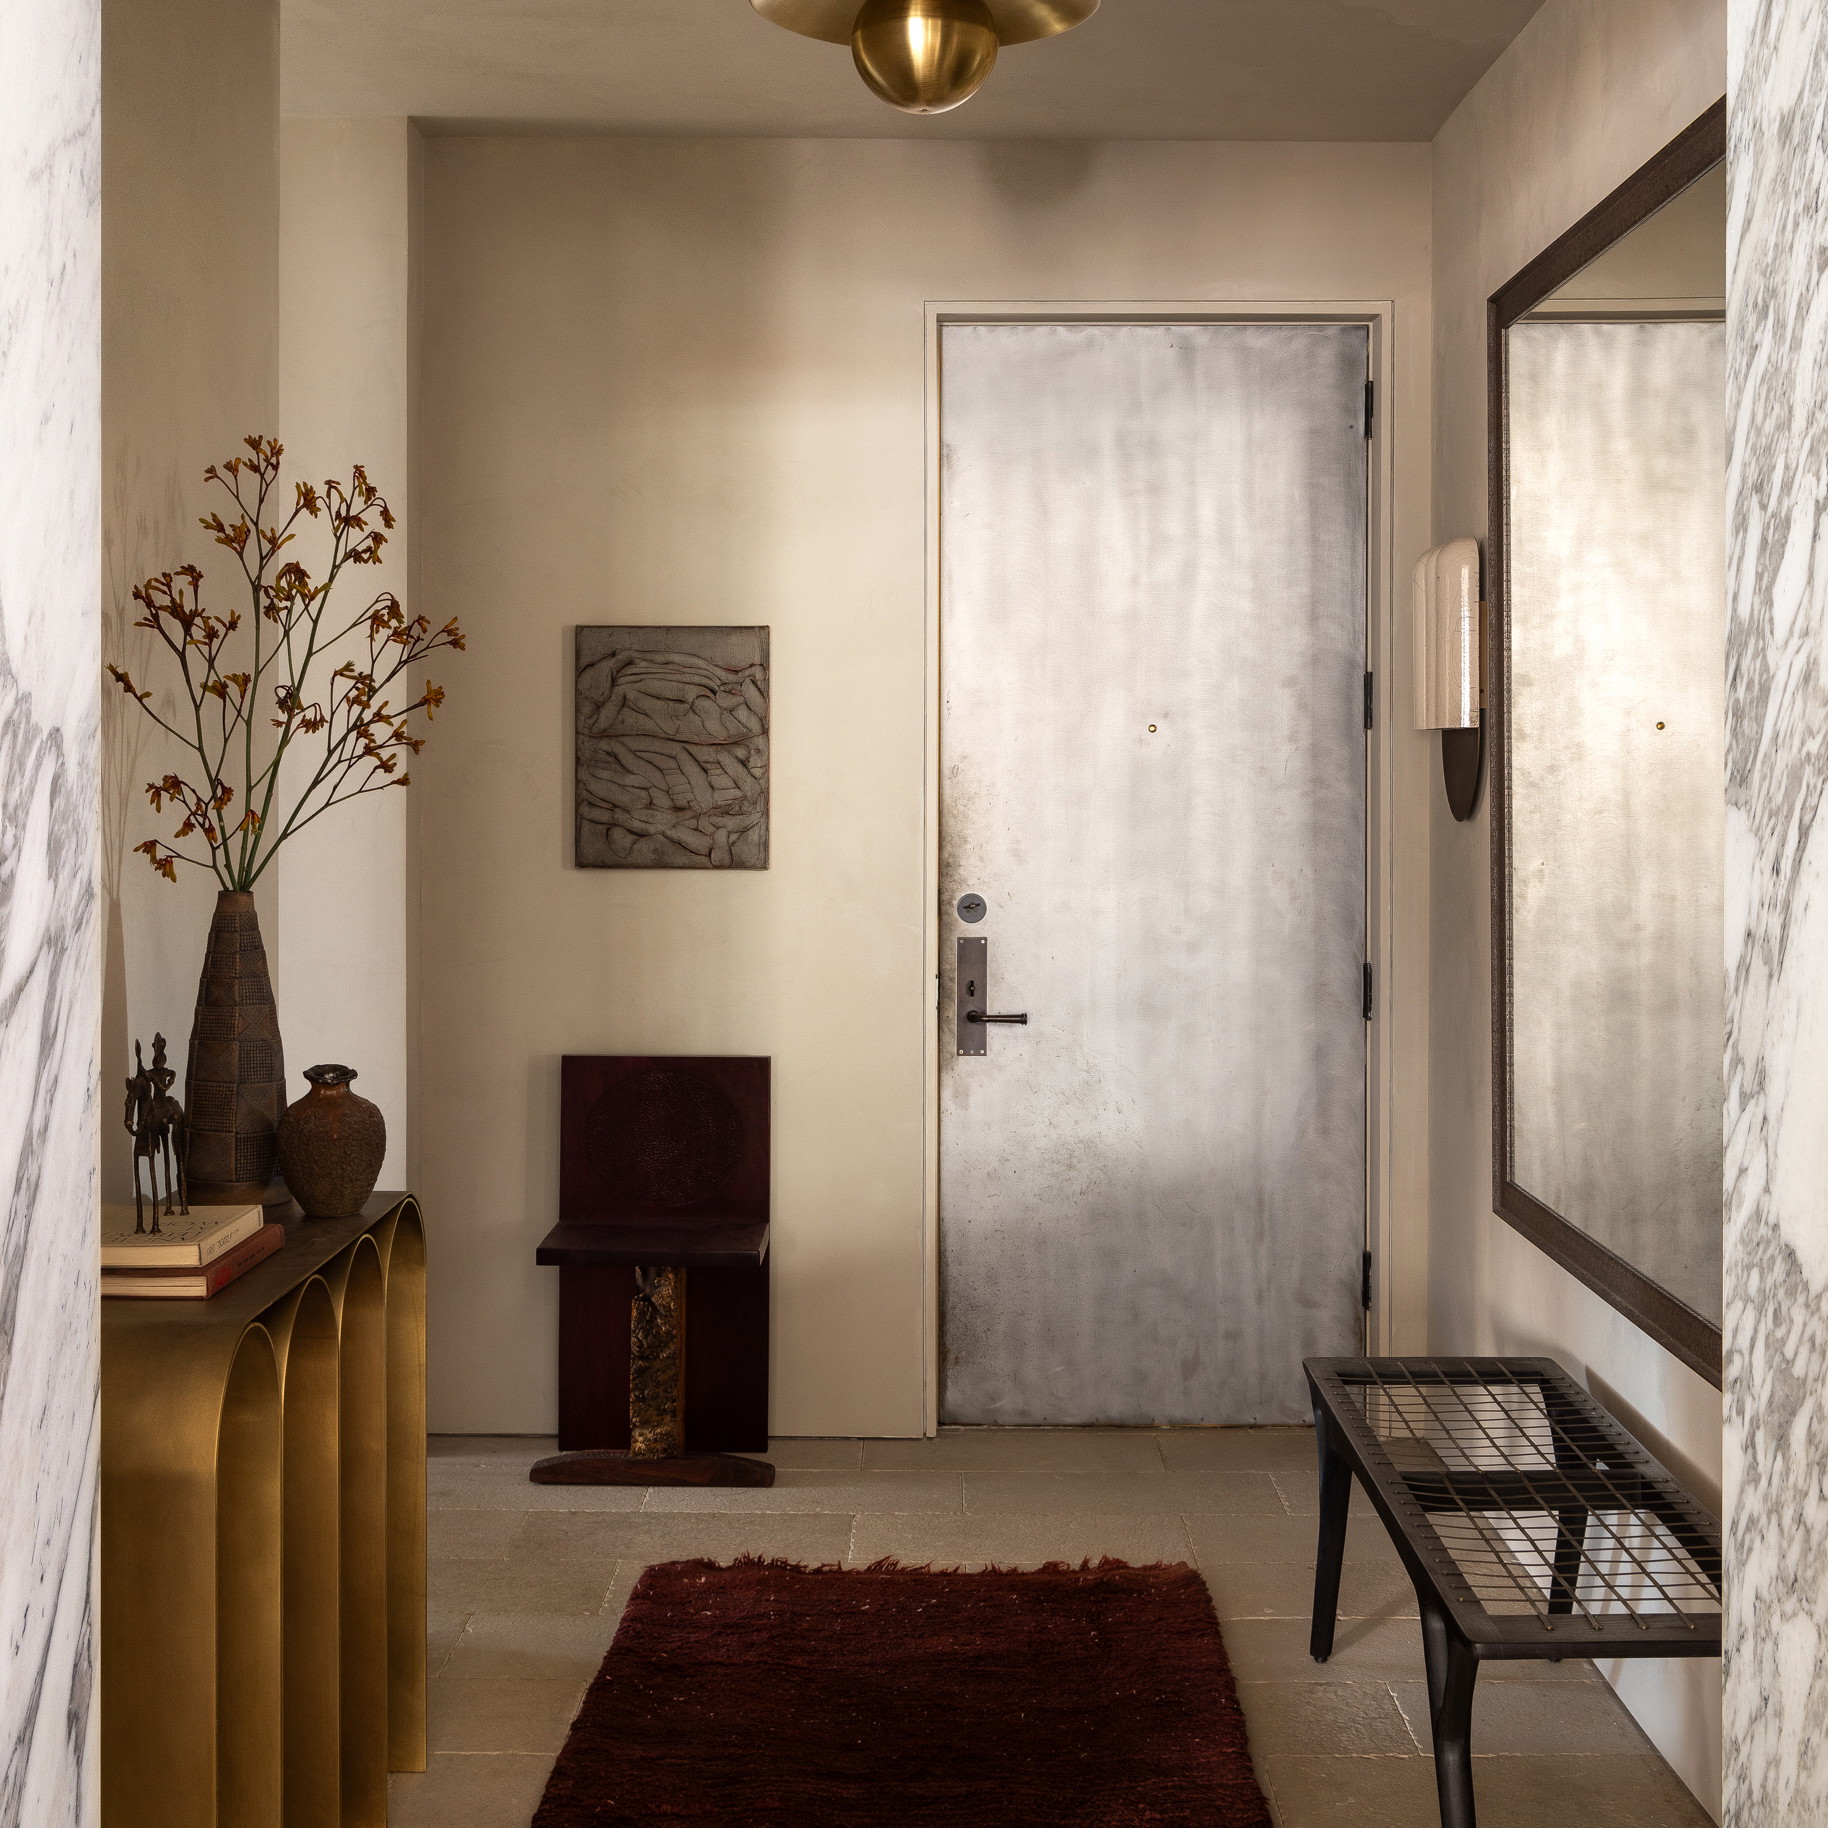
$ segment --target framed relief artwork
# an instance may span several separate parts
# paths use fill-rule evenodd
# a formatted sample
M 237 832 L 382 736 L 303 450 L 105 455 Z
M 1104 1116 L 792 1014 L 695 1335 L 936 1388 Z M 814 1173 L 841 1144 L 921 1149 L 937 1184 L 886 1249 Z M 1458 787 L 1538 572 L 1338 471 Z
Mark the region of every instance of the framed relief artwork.
M 584 868 L 762 869 L 768 866 L 769 628 L 740 626 L 664 627 L 601 625 L 576 628 L 575 862 Z

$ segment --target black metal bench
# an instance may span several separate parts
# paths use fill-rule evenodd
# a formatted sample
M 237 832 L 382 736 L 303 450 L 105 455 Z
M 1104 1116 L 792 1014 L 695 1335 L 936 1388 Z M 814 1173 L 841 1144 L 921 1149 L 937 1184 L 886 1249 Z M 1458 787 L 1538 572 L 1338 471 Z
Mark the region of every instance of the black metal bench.
M 1721 1554 L 1718 1523 L 1552 1360 L 1542 1358 L 1314 1358 L 1306 1361 L 1320 1460 L 1320 1515 L 1310 1649 L 1317 1662 L 1332 1652 L 1353 1475 L 1361 1482 L 1413 1581 L 1421 1617 L 1442 1828 L 1475 1828 L 1469 1728 L 1477 1669 L 1487 1659 L 1719 1655 Z

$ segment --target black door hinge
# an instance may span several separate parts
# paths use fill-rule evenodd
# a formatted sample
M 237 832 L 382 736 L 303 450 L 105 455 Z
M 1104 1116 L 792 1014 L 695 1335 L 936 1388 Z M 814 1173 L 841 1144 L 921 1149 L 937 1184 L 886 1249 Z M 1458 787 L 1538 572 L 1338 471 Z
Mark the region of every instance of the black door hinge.
M 1363 676 L 1363 726 L 1367 731 L 1373 729 L 1374 719 L 1374 674 L 1368 670 Z
M 1368 379 L 1365 384 L 1364 401 L 1364 436 L 1368 439 L 1372 436 L 1374 412 L 1374 383 Z
M 1371 963 L 1367 962 L 1362 966 L 1362 1009 L 1363 1019 L 1368 1021 L 1372 1020 L 1374 1003 L 1373 992 L 1373 969 Z
M 1373 1254 L 1369 1249 L 1363 1253 L 1361 1292 L 1361 1306 L 1368 1313 L 1372 1306 L 1372 1284 Z

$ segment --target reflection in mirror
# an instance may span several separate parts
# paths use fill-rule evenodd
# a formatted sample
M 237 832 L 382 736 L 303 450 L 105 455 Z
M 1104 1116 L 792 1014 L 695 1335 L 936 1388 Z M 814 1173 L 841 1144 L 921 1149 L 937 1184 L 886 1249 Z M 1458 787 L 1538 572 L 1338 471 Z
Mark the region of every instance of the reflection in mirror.
M 1717 167 L 1633 230 L 1507 330 L 1506 778 L 1509 887 L 1510 1179 L 1711 1323 L 1720 1323 L 1724 776 L 1724 181 Z

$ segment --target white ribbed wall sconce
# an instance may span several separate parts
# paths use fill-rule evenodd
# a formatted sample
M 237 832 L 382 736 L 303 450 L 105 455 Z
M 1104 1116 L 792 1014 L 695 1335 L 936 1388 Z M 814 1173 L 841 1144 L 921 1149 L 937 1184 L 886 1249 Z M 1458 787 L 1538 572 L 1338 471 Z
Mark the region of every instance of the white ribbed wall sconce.
M 1483 606 L 1480 590 L 1480 552 L 1477 540 L 1466 536 L 1433 548 L 1416 564 L 1414 588 L 1416 727 L 1442 731 L 1443 778 L 1451 810 L 1457 821 L 1470 819 L 1476 804 L 1483 766 L 1484 722 Z

